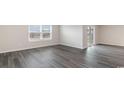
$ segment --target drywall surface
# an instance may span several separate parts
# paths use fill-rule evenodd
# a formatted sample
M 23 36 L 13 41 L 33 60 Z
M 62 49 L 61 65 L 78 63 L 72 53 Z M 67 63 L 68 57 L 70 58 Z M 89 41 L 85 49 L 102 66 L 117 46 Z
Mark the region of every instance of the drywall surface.
M 64 26 L 60 26 L 60 44 L 73 47 L 80 48 L 82 49 L 83 48 L 82 44 L 83 46 L 82 42 L 83 44 L 83 35 L 82 26 L 78 25 L 62 25 Z
M 110 25 L 106 26 L 100 26 L 99 29 L 100 30 L 99 33 L 99 43 L 102 44 L 116 45 L 120 46 L 124 46 L 124 26 L 122 25 L 118 26 L 120 25 Z
M 87 48 L 88 46 L 88 41 L 87 43 L 88 39 L 87 29 L 88 27 L 89 26 L 85 25 L 82 27 L 83 31 L 82 29 L 83 33 L 82 36 L 83 34 L 82 38 L 83 36 L 82 43 L 83 48 Z
M 94 44 L 97 45 L 95 44 L 99 44 L 99 32 L 100 28 L 99 30 L 99 25 L 96 25 L 95 28 L 95 40 Z
M 55 24 L 53 27 L 52 40 L 48 40 L 40 41 L 33 42 L 29 41 L 28 34 L 28 26 L 26 25 L 1 25 L 0 28 L 0 53 L 14 51 L 26 49 L 40 47 L 46 46 L 55 45 L 59 44 L 59 26 L 55 26 Z

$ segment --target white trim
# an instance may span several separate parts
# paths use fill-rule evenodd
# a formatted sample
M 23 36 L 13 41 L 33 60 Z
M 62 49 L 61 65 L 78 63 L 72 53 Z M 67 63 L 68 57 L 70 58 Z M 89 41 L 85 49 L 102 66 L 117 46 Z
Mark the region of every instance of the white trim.
M 0 54 L 3 53 L 13 52 L 25 50 L 30 49 L 36 48 L 45 47 L 51 46 L 60 45 L 57 43 L 53 43 L 55 44 L 50 44 L 37 46 L 26 48 L 15 49 L 9 50 L 5 51 L 7 50 L 3 51 L 1 49 Z

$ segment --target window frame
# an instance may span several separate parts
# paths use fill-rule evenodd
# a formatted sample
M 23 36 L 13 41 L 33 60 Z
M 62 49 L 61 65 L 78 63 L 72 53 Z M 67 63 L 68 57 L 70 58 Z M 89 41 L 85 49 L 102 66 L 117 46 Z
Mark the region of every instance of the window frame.
M 40 28 L 42 36 L 41 35 L 42 38 L 40 39 L 45 40 L 51 40 L 52 38 L 52 25 L 48 25 L 50 26 L 50 32 L 43 32 L 42 26 L 44 25 L 41 25 Z M 43 33 L 49 33 L 50 35 L 50 37 L 48 38 L 43 38 Z
M 52 27 L 52 25 L 48 25 L 50 26 L 50 32 L 43 32 L 42 26 L 45 26 L 43 25 L 37 25 L 40 26 L 40 32 L 31 32 L 30 30 L 30 26 L 31 26 L 33 25 L 29 25 L 28 28 L 28 37 L 29 41 L 36 42 L 36 41 L 40 41 L 44 40 L 42 41 L 47 40 L 52 40 L 53 25 Z M 31 38 L 30 35 L 32 33 L 40 33 L 40 38 Z M 49 38 L 43 38 L 43 34 L 45 33 L 49 33 L 50 34 Z

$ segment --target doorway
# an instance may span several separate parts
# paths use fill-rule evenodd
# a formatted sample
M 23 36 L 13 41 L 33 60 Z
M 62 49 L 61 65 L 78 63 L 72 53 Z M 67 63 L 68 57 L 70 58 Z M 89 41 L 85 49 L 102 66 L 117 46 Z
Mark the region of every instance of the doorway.
M 88 47 L 92 47 L 94 45 L 95 37 L 94 39 L 95 35 L 95 27 L 93 26 L 88 26 L 87 30 L 88 29 L 87 31 L 88 37 L 87 41 L 88 45 Z

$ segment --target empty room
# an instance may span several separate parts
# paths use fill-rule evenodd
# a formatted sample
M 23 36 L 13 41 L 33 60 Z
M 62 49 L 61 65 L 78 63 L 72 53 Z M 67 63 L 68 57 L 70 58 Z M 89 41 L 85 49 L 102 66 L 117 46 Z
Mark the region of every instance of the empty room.
M 123 39 L 124 31 L 124 26 L 122 25 L 0 25 L 0 68 L 119 68 L 124 66 L 124 37 Z
M 0 3 L 0 61 L 0 92 L 3 93 L 124 93 L 124 88 L 123 90 L 124 82 L 124 31 L 124 0 L 1 0 Z

